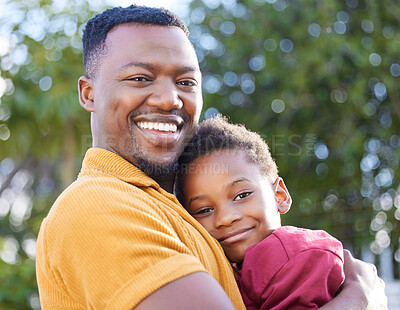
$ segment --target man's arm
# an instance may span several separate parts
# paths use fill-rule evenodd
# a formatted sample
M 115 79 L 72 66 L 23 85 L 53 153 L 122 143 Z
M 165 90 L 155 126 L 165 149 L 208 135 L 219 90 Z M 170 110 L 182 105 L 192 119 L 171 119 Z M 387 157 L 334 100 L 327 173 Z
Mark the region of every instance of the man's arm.
M 133 309 L 138 310 L 160 309 L 167 310 L 184 310 L 188 309 L 195 310 L 222 310 L 235 310 L 229 298 L 223 289 L 213 277 L 206 273 L 202 272 L 196 272 L 174 281 L 162 287 L 147 297 Z
M 360 261 L 352 257 L 349 251 L 344 250 L 344 270 L 346 279 L 343 285 L 343 288 L 339 295 L 327 304 L 320 308 L 324 310 L 339 310 L 346 309 L 369 310 L 387 309 L 387 297 L 384 291 L 385 285 L 383 280 L 378 277 L 376 269 L 374 265 Z

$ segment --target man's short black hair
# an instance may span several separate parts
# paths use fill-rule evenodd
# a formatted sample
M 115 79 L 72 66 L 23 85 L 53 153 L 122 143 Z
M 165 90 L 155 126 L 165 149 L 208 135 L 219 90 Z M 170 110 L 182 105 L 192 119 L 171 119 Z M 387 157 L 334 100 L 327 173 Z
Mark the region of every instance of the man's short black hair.
M 85 72 L 85 76 L 89 78 L 93 78 L 98 68 L 101 57 L 106 53 L 106 48 L 105 41 L 108 33 L 115 27 L 122 24 L 135 23 L 151 25 L 172 26 L 181 28 L 187 36 L 190 34 L 185 23 L 174 13 L 162 8 L 157 8 L 142 6 L 132 5 L 128 7 L 116 7 L 108 9 L 88 20 L 84 30 L 82 39 L 83 43 L 83 59 Z
M 244 151 L 250 164 L 256 165 L 271 184 L 278 178 L 278 169 L 276 163 L 272 157 L 267 144 L 260 135 L 247 129 L 244 125 L 238 124 L 233 124 L 228 122 L 227 118 L 221 115 L 217 115 L 216 117 L 208 119 L 202 122 L 196 131 L 193 138 L 180 157 L 178 163 L 179 165 L 176 177 L 175 192 L 181 203 L 183 203 L 183 187 L 186 173 L 190 170 L 190 164 L 198 158 L 212 153 L 216 151 L 231 150 L 237 152 Z

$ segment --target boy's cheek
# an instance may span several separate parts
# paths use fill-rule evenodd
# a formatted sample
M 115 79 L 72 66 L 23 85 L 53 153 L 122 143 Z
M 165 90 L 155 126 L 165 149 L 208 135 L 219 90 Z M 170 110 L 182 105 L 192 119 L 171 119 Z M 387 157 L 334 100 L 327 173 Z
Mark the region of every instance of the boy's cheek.
M 213 238 L 218 239 L 218 235 L 216 234 L 213 226 L 210 220 L 202 219 L 197 219 L 197 220 L 209 233 Z

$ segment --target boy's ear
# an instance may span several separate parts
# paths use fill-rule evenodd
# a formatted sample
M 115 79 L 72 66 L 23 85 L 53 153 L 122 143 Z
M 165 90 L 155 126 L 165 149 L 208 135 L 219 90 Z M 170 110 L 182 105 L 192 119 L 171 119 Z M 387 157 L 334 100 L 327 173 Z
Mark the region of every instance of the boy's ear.
M 90 112 L 94 112 L 94 106 L 93 89 L 92 84 L 93 86 L 93 80 L 86 77 L 85 76 L 81 76 L 78 81 L 78 85 L 79 101 L 81 106 L 86 110 Z
M 278 208 L 279 213 L 282 214 L 286 213 L 290 208 L 292 203 L 292 200 L 287 188 L 282 178 L 280 177 L 279 176 L 273 184 L 273 188 L 277 202 Z

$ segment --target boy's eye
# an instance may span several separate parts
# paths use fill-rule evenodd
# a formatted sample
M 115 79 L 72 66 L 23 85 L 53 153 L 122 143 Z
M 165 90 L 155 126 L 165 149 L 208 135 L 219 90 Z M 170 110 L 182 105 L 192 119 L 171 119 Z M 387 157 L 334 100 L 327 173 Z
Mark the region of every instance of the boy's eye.
M 245 198 L 249 196 L 251 193 L 252 192 L 245 192 L 238 194 L 234 199 L 234 201 L 240 200 Z
M 203 209 L 197 210 L 197 211 L 192 214 L 194 215 L 204 215 L 213 211 L 213 209 L 209 207 L 205 207 L 207 208 L 201 208 Z

